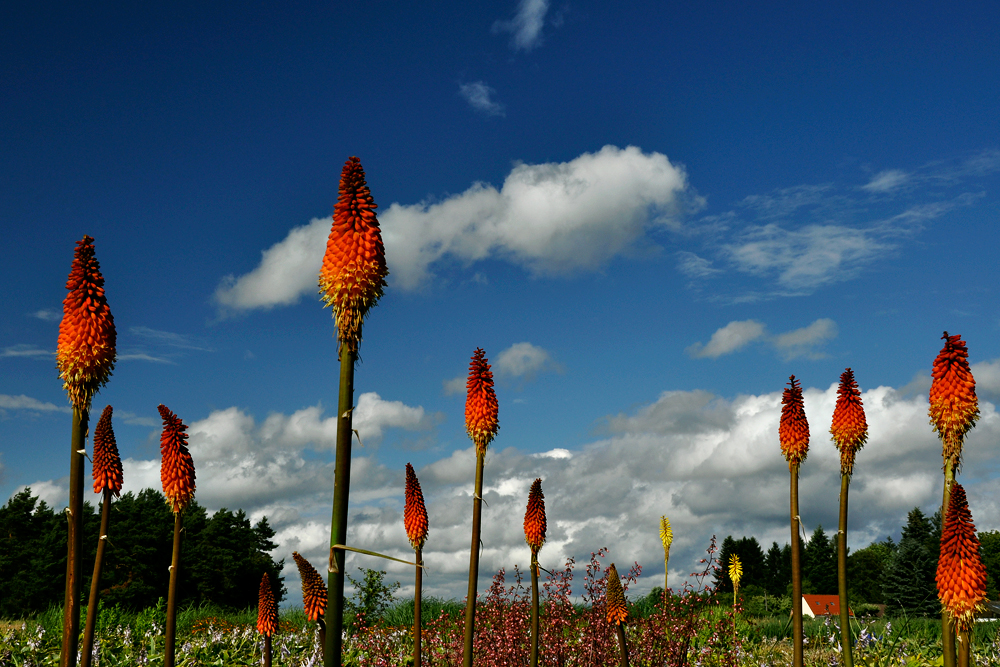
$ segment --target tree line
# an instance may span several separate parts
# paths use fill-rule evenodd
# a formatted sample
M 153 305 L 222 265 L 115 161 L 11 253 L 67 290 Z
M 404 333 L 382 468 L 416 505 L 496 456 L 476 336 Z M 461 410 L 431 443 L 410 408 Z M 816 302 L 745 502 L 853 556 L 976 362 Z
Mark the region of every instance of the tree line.
M 917 507 L 909 512 L 898 543 L 890 537 L 847 554 L 849 596 L 852 603 L 885 604 L 887 612 L 912 616 L 937 617 L 940 613 L 935 578 L 941 538 L 941 512 L 928 517 Z M 732 554 L 737 554 L 744 566 L 739 588 L 745 599 L 762 595 L 791 596 L 791 546 L 787 543 L 780 547 L 775 541 L 765 553 L 755 537 L 734 538 L 728 535 L 722 542 L 718 560 L 720 564 L 728 563 Z M 835 535 L 828 536 L 820 525 L 801 549 L 803 594 L 837 594 L 837 547 Z M 997 601 L 1000 578 L 1000 531 L 978 532 L 982 557 L 988 573 L 987 592 L 989 599 Z M 733 592 L 733 587 L 726 568 L 721 566 L 716 573 L 715 584 L 722 592 Z
M 256 605 L 259 583 L 265 571 L 276 584 L 279 603 L 285 592 L 280 574 L 285 560 L 275 561 L 270 554 L 277 546 L 272 540 L 275 534 L 265 517 L 253 525 L 242 509 L 234 512 L 224 508 L 210 515 L 195 501 L 185 510 L 180 569 L 179 606 L 213 604 L 234 610 Z M 26 489 L 12 496 L 0 510 L 0 618 L 21 618 L 63 603 L 66 571 L 66 517 Z M 162 492 L 147 488 L 137 494 L 129 492 L 113 502 L 111 524 L 101 580 L 101 604 L 137 611 L 155 605 L 159 598 L 167 596 L 174 518 Z M 83 563 L 93 564 L 100 525 L 99 508 L 86 502 L 84 514 Z M 90 591 L 91 569 L 85 564 L 82 591 Z

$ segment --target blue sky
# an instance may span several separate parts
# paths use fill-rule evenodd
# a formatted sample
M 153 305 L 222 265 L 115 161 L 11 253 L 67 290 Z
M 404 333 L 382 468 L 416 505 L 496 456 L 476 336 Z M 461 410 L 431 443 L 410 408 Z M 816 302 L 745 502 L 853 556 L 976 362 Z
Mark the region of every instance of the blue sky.
M 852 547 L 892 534 L 913 505 L 932 512 L 939 493 L 940 449 L 925 417 L 929 370 L 944 329 L 966 337 L 984 414 L 969 440 L 964 477 L 979 528 L 1000 529 L 1000 506 L 989 491 L 999 472 L 990 452 L 1000 436 L 1000 327 L 995 260 L 1000 193 L 999 7 L 987 4 L 844 3 L 826 6 L 638 3 L 609 10 L 603 3 L 525 1 L 423 5 L 396 3 L 131 6 L 9 3 L 0 10 L 0 142 L 7 167 L 0 171 L 0 219 L 8 250 L 0 266 L 6 315 L 0 322 L 0 498 L 28 484 L 56 506 L 64 502 L 69 416 L 52 357 L 74 243 L 93 235 L 119 337 L 118 367 L 93 409 L 112 403 L 128 489 L 158 484 L 159 402 L 190 424 L 200 503 L 267 514 L 279 531 L 282 557 L 297 549 L 319 564 L 328 528 L 337 373 L 333 323 L 315 287 L 341 167 L 348 156 L 359 155 L 379 210 L 390 273 L 386 294 L 365 327 L 355 413 L 364 446 L 355 450 L 350 538 L 360 546 L 406 555 L 401 515 L 404 464 L 413 461 L 428 497 L 431 533 L 426 550 L 431 594 L 460 596 L 467 559 L 473 456 L 464 430 L 461 382 L 474 348 L 484 347 L 497 375 L 501 429 L 487 465 L 483 574 L 527 560 L 519 527 L 530 481 L 541 475 L 550 515 L 549 565 L 610 545 L 613 559 L 645 565 L 640 592 L 657 583 L 659 515 L 675 523 L 672 583 L 680 584 L 714 532 L 787 541 L 786 469 L 777 444 L 778 400 L 789 374 L 803 379 L 814 449 L 802 472 L 805 526 L 835 526 L 839 478 L 828 431 L 838 375 L 850 365 L 864 391 L 873 437 L 860 455 L 852 490 Z

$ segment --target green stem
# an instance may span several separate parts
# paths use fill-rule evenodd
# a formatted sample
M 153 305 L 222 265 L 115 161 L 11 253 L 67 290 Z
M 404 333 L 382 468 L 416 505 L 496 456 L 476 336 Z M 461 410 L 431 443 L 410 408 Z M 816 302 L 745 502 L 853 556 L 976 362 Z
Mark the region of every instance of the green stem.
M 175 659 L 176 613 L 177 596 L 176 592 L 178 576 L 181 545 L 181 512 L 174 512 L 175 519 L 174 524 L 173 548 L 170 572 L 167 607 L 166 614 L 164 656 L 164 667 L 174 667 Z
M 949 612 L 942 607 L 941 615 L 942 633 L 943 667 L 956 667 L 956 652 L 955 629 Z M 941 514 L 943 523 L 946 517 L 951 493 L 951 487 L 954 482 L 954 468 L 952 459 L 947 459 L 944 465 L 944 480 L 943 500 Z
M 89 408 L 74 407 L 72 413 L 71 458 L 69 488 L 67 556 L 62 646 L 60 665 L 64 667 L 76 667 L 78 650 L 80 623 L 80 599 L 82 572 L 83 494 L 84 460 L 89 417 Z
M 665 555 L 664 565 L 665 567 L 665 581 L 664 590 L 665 594 L 669 589 L 668 582 L 668 565 L 669 555 Z
M 530 667 L 538 667 L 539 625 L 539 599 L 538 584 L 539 574 L 538 567 L 537 554 L 532 550 L 531 564 L 530 568 L 531 576 L 532 595 L 531 604 L 531 636 Z
M 415 575 L 414 619 L 413 637 L 414 641 L 413 663 L 414 667 L 421 667 L 422 647 L 421 624 L 422 570 L 422 549 L 415 549 L 415 559 L 417 563 Z
M 840 611 L 842 658 L 844 667 L 853 667 L 852 640 L 850 622 L 847 580 L 847 541 L 848 519 L 848 496 L 850 476 L 842 473 L 840 500 L 839 527 L 837 538 L 838 566 L 838 587 Z
M 958 667 L 970 667 L 971 640 L 971 634 L 968 629 L 963 628 L 958 631 L 957 636 L 957 661 Z
M 263 667 L 272 667 L 272 640 L 270 635 L 264 635 L 263 662 Z
M 483 475 L 485 456 L 485 447 L 480 450 L 477 446 L 477 461 L 474 496 L 472 531 L 472 542 L 470 558 L 469 579 L 465 618 L 464 635 L 463 667 L 472 667 L 473 661 L 473 642 L 475 627 L 475 617 L 477 597 L 477 586 L 479 566 L 479 546 L 481 531 L 481 514 Z
M 92 659 L 91 655 L 94 639 L 94 634 L 98 612 L 99 596 L 99 586 L 108 531 L 110 514 L 111 496 L 110 489 L 104 488 L 103 495 L 101 524 L 88 605 L 81 655 L 80 667 L 90 667 Z
M 325 624 L 328 630 L 325 638 L 324 667 L 342 667 L 342 646 L 345 570 L 345 550 L 332 548 L 338 544 L 346 544 L 351 460 L 354 369 L 357 353 L 342 343 L 340 355 L 340 377 L 334 487 L 328 579 L 328 602 L 325 614 Z
M 793 642 L 793 667 L 803 667 L 803 630 L 802 607 L 801 567 L 800 558 L 800 526 L 798 492 L 798 478 L 799 468 L 798 464 L 791 464 L 790 469 L 791 474 L 790 491 L 791 536 L 792 594 Z
M 620 646 L 621 654 L 621 659 L 620 663 L 621 667 L 629 667 L 629 655 L 625 632 L 625 622 L 617 624 L 617 634 Z

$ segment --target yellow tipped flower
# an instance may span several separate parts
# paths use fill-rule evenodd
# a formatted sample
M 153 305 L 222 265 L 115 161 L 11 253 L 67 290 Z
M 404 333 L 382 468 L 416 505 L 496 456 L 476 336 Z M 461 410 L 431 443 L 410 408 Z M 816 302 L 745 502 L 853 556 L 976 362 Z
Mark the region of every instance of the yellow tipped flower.
M 467 384 L 467 397 L 465 413 L 467 433 L 476 445 L 478 454 L 484 452 L 498 431 L 498 403 L 493 384 L 493 377 L 483 349 L 477 347 L 471 359 Z
M 739 585 L 743 570 L 741 562 L 737 554 L 732 554 L 729 559 L 728 570 L 729 577 L 733 584 L 734 590 L 734 594 L 738 592 Z
M 95 253 L 92 237 L 86 235 L 78 243 L 66 287 L 69 292 L 63 302 L 63 317 L 60 324 L 56 355 L 57 368 L 71 403 L 76 409 L 89 410 L 93 396 L 108 380 L 114 367 L 116 356 L 116 330 L 103 288 L 104 282 Z
M 936 580 L 939 599 L 962 630 L 969 630 L 974 622 L 974 616 L 986 599 L 987 574 L 980 555 L 980 544 L 968 505 L 964 488 L 956 482 L 951 489 L 950 499 L 942 531 L 940 554 L 937 567 Z
M 161 480 L 164 493 L 174 513 L 182 512 L 193 498 L 195 491 L 195 471 L 192 459 L 187 446 L 187 426 L 165 406 L 161 404 L 158 409 L 163 421 L 163 430 L 161 436 Z
M 327 590 L 322 578 L 315 568 L 297 552 L 292 553 L 300 575 L 302 589 L 304 610 L 309 621 L 316 621 L 324 615 L 327 601 Z
M 279 619 L 277 606 L 269 580 L 268 574 L 265 572 L 260 583 L 259 590 L 258 616 L 257 621 L 257 629 L 260 634 L 266 636 L 271 636 L 277 632 Z
M 339 188 L 339 197 L 334 209 L 332 226 L 319 276 L 319 287 L 325 305 L 332 306 L 337 324 L 339 341 L 355 352 L 360 339 L 363 321 L 371 307 L 375 306 L 382 295 L 388 273 L 379 225 L 374 209 L 377 208 L 365 180 L 365 174 L 358 158 L 351 156 L 343 167 Z
M 949 336 L 946 331 L 942 337 L 946 343 L 935 360 L 932 371 L 932 383 L 929 395 L 929 410 L 930 422 L 942 440 L 944 460 L 953 462 L 955 473 L 960 465 L 964 436 L 975 424 L 979 417 L 978 401 L 975 389 L 975 383 L 968 360 L 968 350 L 960 335 Z
M 404 513 L 404 526 L 411 545 L 415 551 L 423 548 L 428 532 L 428 517 L 420 485 L 411 464 L 407 462 L 406 467 L 405 502 Z
M 801 387 L 793 374 L 789 382 L 789 387 L 784 390 L 782 400 L 782 409 L 779 428 L 779 435 L 781 450 L 790 466 L 799 464 L 806 459 L 809 441 L 809 429 L 804 410 L 804 403 Z
M 664 550 L 665 557 L 669 557 L 669 552 L 673 539 L 673 533 L 669 519 L 665 516 L 661 516 L 660 523 L 660 535 Z
M 93 459 L 92 474 L 94 481 L 94 493 L 102 493 L 106 488 L 118 498 L 123 484 L 122 465 L 112 427 L 112 406 L 107 404 L 95 428 L 93 440 Z
M 830 432 L 835 443 L 841 454 L 841 473 L 847 475 L 852 475 L 856 454 L 867 440 L 867 422 L 859 388 L 856 382 L 851 368 L 847 368 L 841 377 L 836 406 L 833 416 Z
M 544 544 L 547 525 L 544 501 L 540 478 L 536 478 L 531 486 L 524 520 L 525 539 L 533 554 L 537 554 Z
M 612 563 L 607 570 L 607 590 L 606 594 L 607 606 L 607 620 L 609 624 L 619 625 L 627 620 L 628 615 L 625 595 L 621 582 L 614 563 Z

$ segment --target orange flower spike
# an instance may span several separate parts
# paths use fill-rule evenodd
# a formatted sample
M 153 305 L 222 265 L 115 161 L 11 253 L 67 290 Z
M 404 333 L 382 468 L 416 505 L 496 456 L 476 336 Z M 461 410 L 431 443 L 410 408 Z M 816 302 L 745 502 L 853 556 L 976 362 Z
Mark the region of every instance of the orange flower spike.
M 338 339 L 354 352 L 360 339 L 363 321 L 371 307 L 376 305 L 382 295 L 388 273 L 379 225 L 374 209 L 377 208 L 366 183 L 364 171 L 358 158 L 351 156 L 343 167 L 339 188 L 339 197 L 334 209 L 332 226 L 319 276 L 319 287 L 325 305 L 332 306 L 338 329 Z
M 806 459 L 810 435 L 808 423 L 805 414 L 803 396 L 800 384 L 792 374 L 789 382 L 789 386 L 784 390 L 782 400 L 782 409 L 779 428 L 779 435 L 781 450 L 790 466 L 799 464 Z
M 66 287 L 69 292 L 63 302 L 63 316 L 60 325 L 56 354 L 57 368 L 72 405 L 76 408 L 89 410 L 92 399 L 99 389 L 107 383 L 114 367 L 116 356 L 116 330 L 103 288 L 104 280 L 96 257 L 92 237 L 85 235 L 77 245 Z
M 974 622 L 974 617 L 986 598 L 987 574 L 980 555 L 980 544 L 968 505 L 966 494 L 962 486 L 956 482 L 952 487 L 949 504 L 942 531 L 940 554 L 937 567 L 936 580 L 939 599 L 962 629 L 969 630 Z
M 856 454 L 867 441 L 867 423 L 860 391 L 854 377 L 852 369 L 848 368 L 841 376 L 836 405 L 832 420 L 830 432 L 835 443 L 841 454 L 841 474 L 852 475 Z
M 257 629 L 260 634 L 266 636 L 271 636 L 277 632 L 278 628 L 278 611 L 277 606 L 269 580 L 268 574 L 265 572 L 260 583 L 258 608 Z
M 428 517 L 420 485 L 411 464 L 407 462 L 406 467 L 404 526 L 411 545 L 415 551 L 422 549 L 428 533 Z
M 102 493 L 104 489 L 108 489 L 118 498 L 123 484 L 122 463 L 119 454 L 112 426 L 112 406 L 107 404 L 95 428 L 93 440 L 93 460 L 92 473 L 94 481 L 94 493 Z
M 161 436 L 161 479 L 163 490 L 168 502 L 175 513 L 183 511 L 193 498 L 195 491 L 195 471 L 192 459 L 187 446 L 187 426 L 165 406 L 161 404 L 158 409 L 163 421 L 163 430 Z
M 529 496 L 524 521 L 525 539 L 533 554 L 537 554 L 543 545 L 547 526 L 544 501 L 544 496 L 541 486 L 541 479 L 537 478 L 533 482 L 529 492 Z
M 465 413 L 467 433 L 476 445 L 477 452 L 484 452 L 499 430 L 498 415 L 498 403 L 493 384 L 493 377 L 483 349 L 477 347 L 471 359 L 467 384 L 467 397 Z
M 309 621 L 316 621 L 324 615 L 327 601 L 327 590 L 322 578 L 316 569 L 304 558 L 297 552 L 293 552 L 293 556 L 299 571 L 302 587 L 304 610 Z
M 932 383 L 929 394 L 929 410 L 930 422 L 943 442 L 943 459 L 953 461 L 956 473 L 960 464 L 964 437 L 980 417 L 974 379 L 968 361 L 968 350 L 960 335 L 949 336 L 946 331 L 942 337 L 946 342 L 934 362 L 932 373 Z
M 619 625 L 627 620 L 628 615 L 625 595 L 621 582 L 614 563 L 612 563 L 607 570 L 607 591 L 606 595 L 607 605 L 607 620 L 609 624 Z

